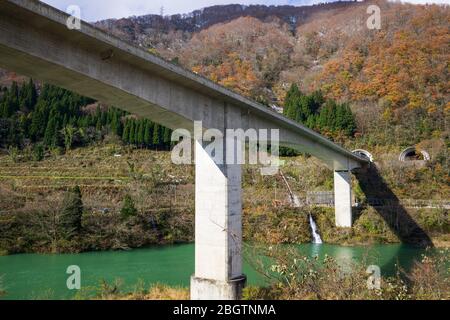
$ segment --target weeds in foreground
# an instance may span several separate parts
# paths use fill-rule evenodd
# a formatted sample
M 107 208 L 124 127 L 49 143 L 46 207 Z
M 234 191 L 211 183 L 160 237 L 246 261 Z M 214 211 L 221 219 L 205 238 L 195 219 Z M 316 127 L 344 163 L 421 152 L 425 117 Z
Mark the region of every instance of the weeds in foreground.
M 265 288 L 251 287 L 246 288 L 244 292 L 244 299 L 253 300 L 279 299 L 284 300 L 422 300 L 449 299 L 450 295 L 449 276 L 448 278 L 450 259 L 448 250 L 442 251 L 437 254 L 423 256 L 422 260 L 415 263 L 409 272 L 399 269 L 395 277 L 382 277 L 379 288 L 371 289 L 368 285 L 369 276 L 364 263 L 348 263 L 344 264 L 328 256 L 322 259 L 315 257 L 311 259 L 302 255 L 293 248 L 272 248 L 264 254 L 271 262 L 270 268 L 258 268 L 258 271 L 270 280 L 271 285 Z
M 90 299 L 99 300 L 189 300 L 189 289 L 180 287 L 171 287 L 161 284 L 154 284 L 149 287 L 148 288 L 143 280 L 139 280 L 135 286 L 132 289 L 128 290 L 124 287 L 124 283 L 121 279 L 117 279 L 110 283 L 104 280 L 101 281 L 99 287 L 91 287 L 82 289 L 75 297 L 76 300 L 86 300 Z

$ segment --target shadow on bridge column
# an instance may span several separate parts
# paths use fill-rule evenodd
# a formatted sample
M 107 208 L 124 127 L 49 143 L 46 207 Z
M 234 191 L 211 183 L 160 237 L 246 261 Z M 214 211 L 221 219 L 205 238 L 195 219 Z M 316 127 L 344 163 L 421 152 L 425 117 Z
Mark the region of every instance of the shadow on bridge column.
M 383 203 L 379 206 L 374 206 L 374 209 L 378 212 L 388 225 L 392 231 L 396 234 L 403 243 L 410 244 L 421 247 L 434 247 L 433 242 L 426 232 L 419 226 L 402 205 L 397 197 L 392 191 L 384 179 L 383 179 L 375 165 L 370 166 L 372 167 L 355 170 L 355 175 L 359 182 L 361 188 L 367 199 L 383 199 Z

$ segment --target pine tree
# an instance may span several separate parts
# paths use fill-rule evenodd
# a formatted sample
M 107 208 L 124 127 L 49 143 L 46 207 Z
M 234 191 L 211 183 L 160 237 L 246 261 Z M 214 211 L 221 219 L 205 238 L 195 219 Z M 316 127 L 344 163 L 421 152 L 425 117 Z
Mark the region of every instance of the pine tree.
M 61 220 L 61 225 L 66 234 L 70 234 L 81 231 L 82 227 L 83 204 L 82 199 L 82 195 L 79 186 L 75 186 L 71 191 L 67 192 L 63 201 L 63 204 Z
M 112 133 L 117 134 L 115 135 L 120 136 L 122 135 L 121 128 L 121 124 L 120 117 L 118 113 L 119 112 L 113 111 L 111 117 L 110 121 L 111 123 L 111 129 Z
M 136 139 L 135 136 L 135 129 L 136 125 L 135 124 L 135 120 L 133 119 L 131 120 L 130 121 L 130 125 L 129 132 L 130 130 L 129 137 L 129 143 L 131 144 L 135 144 Z
M 36 105 L 37 99 L 37 91 L 32 79 L 30 79 L 27 84 L 24 83 L 20 91 L 20 103 L 22 111 L 27 112 L 33 110 L 34 106 Z
M 145 121 L 144 143 L 147 147 L 151 146 L 152 142 L 153 132 L 153 127 L 152 123 L 148 120 Z
M 343 124 L 344 130 L 348 136 L 352 136 L 355 134 L 357 127 L 355 118 L 353 114 L 349 105 L 346 103 L 343 107 L 344 112 L 343 113 Z
M 316 120 L 316 124 L 320 130 L 327 130 L 328 118 L 329 107 L 325 105 L 321 110 L 320 113 L 318 120 L 317 122 Z
M 135 145 L 139 145 L 139 121 L 137 120 L 135 120 L 134 133 L 134 143 Z
M 319 110 L 325 102 L 325 98 L 324 98 L 322 93 L 319 89 L 318 91 L 314 91 L 310 96 L 311 100 L 310 109 L 312 114 L 316 114 L 320 111 Z
M 7 118 L 11 116 L 16 113 L 19 109 L 19 91 L 18 86 L 16 82 L 13 82 L 13 83 L 10 89 L 6 91 L 5 96 L 4 94 L 3 104 L 2 117 Z
M 144 144 L 145 129 L 145 125 L 144 120 L 140 120 L 139 122 L 138 131 L 138 145 L 142 147 Z
M 164 126 L 163 138 L 163 142 L 166 148 L 170 149 L 171 143 L 171 138 L 172 132 L 169 128 L 165 127 Z
M 58 120 L 55 112 L 52 110 L 45 132 L 44 137 L 44 144 L 49 147 L 53 147 L 57 146 L 58 138 Z
M 123 131 L 122 138 L 123 142 L 128 143 L 130 142 L 130 121 L 127 119 L 125 123 L 124 129 Z
M 315 129 L 316 125 L 316 117 L 318 116 L 314 115 L 310 115 L 307 120 L 306 122 L 306 126 L 311 129 Z
M 334 109 L 335 111 L 335 119 L 334 128 L 332 128 L 336 131 L 341 131 L 341 132 L 345 131 L 345 120 L 346 114 L 345 116 L 346 109 L 345 111 L 345 106 L 338 104 L 340 105 L 336 105 Z
M 159 124 L 154 123 L 153 134 L 152 143 L 155 147 L 159 147 L 161 144 L 161 132 Z
M 99 116 L 97 117 L 96 118 L 96 129 L 97 131 L 101 131 L 102 127 L 101 117 Z
M 138 212 L 134 204 L 134 202 L 130 195 L 126 194 L 124 199 L 122 207 L 120 212 L 123 220 L 126 220 L 133 216 L 136 216 Z
M 295 104 L 297 99 L 301 96 L 301 92 L 300 92 L 298 87 L 296 84 L 292 84 L 289 90 L 286 95 L 284 105 L 284 112 L 283 110 L 284 115 L 290 118 L 289 114 L 290 115 L 291 115 L 295 112 L 291 109 L 295 108 Z
M 48 105 L 42 97 L 42 94 L 33 112 L 32 113 L 32 117 L 29 134 L 33 141 L 37 141 L 43 137 L 47 126 L 47 121 Z

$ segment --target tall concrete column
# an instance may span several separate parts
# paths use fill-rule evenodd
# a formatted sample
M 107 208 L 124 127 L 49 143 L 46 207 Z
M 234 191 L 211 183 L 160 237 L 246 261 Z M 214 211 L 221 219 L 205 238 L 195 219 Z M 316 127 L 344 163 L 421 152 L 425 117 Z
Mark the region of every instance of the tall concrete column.
M 191 280 L 191 300 L 235 300 L 240 299 L 246 279 L 242 272 L 242 221 L 241 180 L 241 166 L 237 164 L 217 164 L 204 148 L 200 141 L 195 141 L 195 166 L 196 172 L 195 187 L 195 274 Z
M 350 171 L 334 171 L 334 185 L 335 205 L 335 209 L 336 227 L 345 227 L 347 228 L 352 227 L 352 211 L 351 180 L 351 176 Z

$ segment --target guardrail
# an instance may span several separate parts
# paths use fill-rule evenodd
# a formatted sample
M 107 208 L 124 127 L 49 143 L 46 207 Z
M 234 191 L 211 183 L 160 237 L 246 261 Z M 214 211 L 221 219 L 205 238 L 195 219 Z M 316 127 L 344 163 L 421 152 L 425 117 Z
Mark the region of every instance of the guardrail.
M 394 207 L 401 206 L 405 208 L 436 208 L 450 209 L 450 200 L 432 200 L 410 199 L 402 199 L 398 200 L 377 198 L 367 198 L 365 201 L 366 204 L 373 207 Z M 306 204 L 311 205 L 333 207 L 334 205 L 334 192 L 330 191 L 316 191 L 314 192 L 308 192 L 306 198 Z M 353 201 L 353 206 L 359 206 L 359 203 L 357 201 Z

